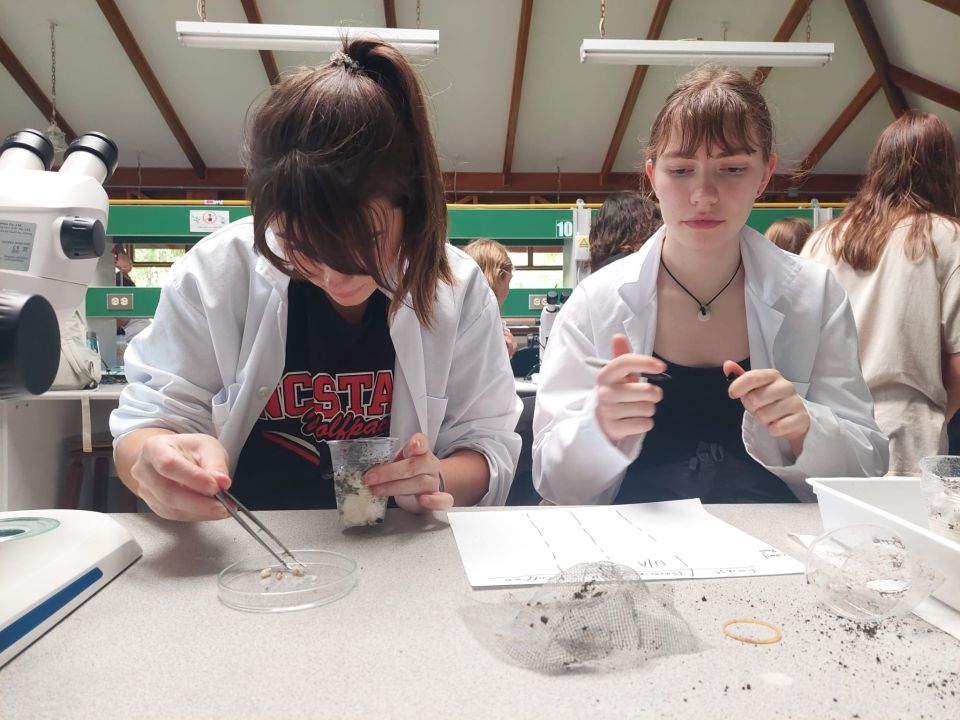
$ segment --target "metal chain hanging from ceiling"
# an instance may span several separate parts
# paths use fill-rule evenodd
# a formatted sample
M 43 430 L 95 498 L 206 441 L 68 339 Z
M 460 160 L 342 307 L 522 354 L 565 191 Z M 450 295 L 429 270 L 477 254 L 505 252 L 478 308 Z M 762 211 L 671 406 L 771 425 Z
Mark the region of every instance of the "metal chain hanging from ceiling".
M 206 0 L 197 0 L 196 9 L 201 21 L 206 23 Z
M 50 34 L 51 76 L 51 109 L 48 128 L 46 134 L 52 145 L 57 156 L 61 155 L 66 148 L 66 138 L 65 134 L 58 124 L 57 120 L 56 97 L 56 46 L 55 31 L 57 24 L 54 20 L 49 20 Z
M 50 35 L 51 74 L 51 109 L 50 124 L 56 124 L 56 50 L 55 29 L 57 24 L 53 20 L 49 21 Z
M 419 29 L 421 28 L 421 4 L 420 0 L 417 0 L 416 7 L 416 28 Z
M 600 38 L 603 39 L 605 38 L 605 0 L 600 0 L 600 13 L 599 30 Z
M 806 37 L 806 42 L 810 43 L 811 39 L 811 31 L 812 9 L 812 0 L 808 6 L 806 16 L 806 27 L 805 31 Z

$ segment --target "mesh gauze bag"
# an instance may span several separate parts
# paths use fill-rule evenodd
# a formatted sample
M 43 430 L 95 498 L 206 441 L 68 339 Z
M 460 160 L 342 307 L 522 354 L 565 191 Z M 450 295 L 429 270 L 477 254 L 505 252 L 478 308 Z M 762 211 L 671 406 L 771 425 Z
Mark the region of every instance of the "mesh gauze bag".
M 578 668 L 609 669 L 638 666 L 655 657 L 699 651 L 700 645 L 687 624 L 674 610 L 671 590 L 663 585 L 651 590 L 631 568 L 608 562 L 574 565 L 537 590 L 528 601 L 476 605 L 463 611 L 468 625 L 482 644 L 507 661 L 526 668 L 549 673 Z

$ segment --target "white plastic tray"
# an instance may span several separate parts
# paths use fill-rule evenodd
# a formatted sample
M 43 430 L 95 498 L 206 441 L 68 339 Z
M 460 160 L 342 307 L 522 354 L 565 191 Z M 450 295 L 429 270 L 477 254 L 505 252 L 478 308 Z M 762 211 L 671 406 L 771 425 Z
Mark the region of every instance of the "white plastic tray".
M 938 569 L 944 578 L 944 583 L 933 596 L 960 612 L 960 544 L 932 532 L 928 528 L 926 509 L 920 493 L 920 477 L 885 477 L 881 478 L 811 478 L 807 480 L 817 495 L 824 530 L 828 531 L 848 525 L 866 523 L 879 525 L 897 531 L 910 550 L 919 553 L 924 560 Z

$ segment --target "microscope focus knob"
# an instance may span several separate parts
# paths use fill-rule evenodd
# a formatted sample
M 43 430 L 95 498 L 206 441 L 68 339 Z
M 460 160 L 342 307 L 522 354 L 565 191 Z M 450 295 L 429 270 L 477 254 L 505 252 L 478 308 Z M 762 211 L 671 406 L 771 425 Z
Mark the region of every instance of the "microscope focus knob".
M 78 216 L 58 218 L 54 228 L 55 233 L 59 236 L 62 249 L 67 258 L 80 259 L 99 258 L 106 249 L 106 233 L 102 222 L 97 219 Z

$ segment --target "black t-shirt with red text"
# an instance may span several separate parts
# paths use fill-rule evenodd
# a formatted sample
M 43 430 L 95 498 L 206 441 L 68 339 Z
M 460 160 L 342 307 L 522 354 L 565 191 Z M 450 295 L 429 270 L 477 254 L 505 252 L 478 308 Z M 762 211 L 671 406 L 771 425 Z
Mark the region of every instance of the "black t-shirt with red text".
M 360 323 L 350 324 L 337 313 L 322 290 L 309 282 L 290 280 L 284 374 L 248 436 L 235 470 L 231 492 L 251 510 L 336 508 L 329 451 L 324 441 L 388 435 L 392 402 L 395 353 L 387 322 L 388 300 L 380 291 L 373 292 Z

